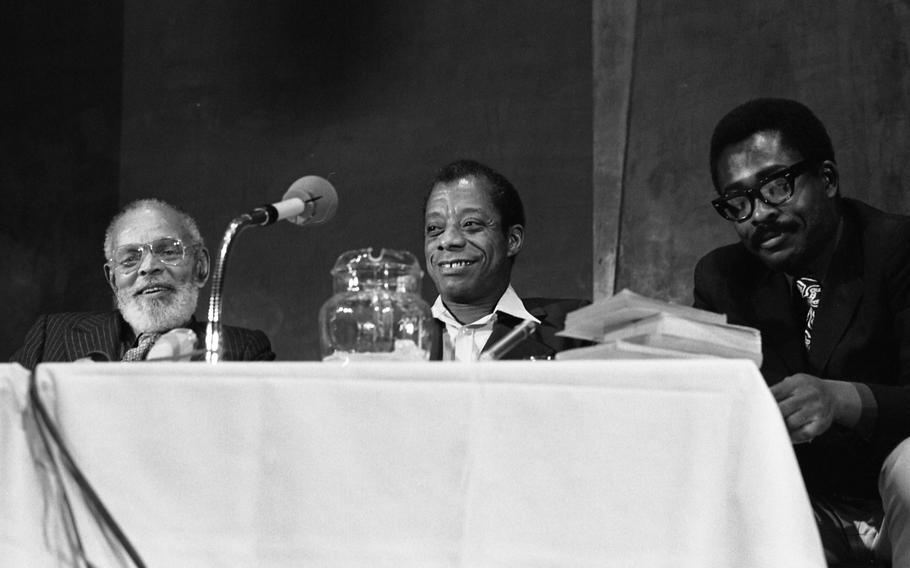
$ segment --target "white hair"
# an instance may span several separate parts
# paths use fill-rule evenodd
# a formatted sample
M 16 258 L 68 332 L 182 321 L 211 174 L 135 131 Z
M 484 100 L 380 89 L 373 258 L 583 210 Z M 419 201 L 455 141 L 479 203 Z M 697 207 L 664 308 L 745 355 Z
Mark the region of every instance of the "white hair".
M 204 242 L 195 220 L 188 214 L 177 207 L 158 199 L 152 198 L 134 200 L 127 204 L 111 221 L 105 233 L 104 245 L 104 258 L 110 260 L 113 255 L 113 242 L 115 229 L 124 216 L 134 211 L 142 209 L 155 209 L 172 213 L 177 216 L 180 223 L 190 236 L 193 241 L 185 245 L 197 245 L 204 246 Z

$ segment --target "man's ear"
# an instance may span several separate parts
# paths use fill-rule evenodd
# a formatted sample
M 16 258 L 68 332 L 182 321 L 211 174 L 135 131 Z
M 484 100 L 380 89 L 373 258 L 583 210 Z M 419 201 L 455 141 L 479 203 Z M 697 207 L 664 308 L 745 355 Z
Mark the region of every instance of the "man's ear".
M 839 173 L 836 164 L 830 160 L 824 160 L 820 167 L 820 173 L 825 183 L 825 192 L 828 197 L 833 197 L 839 193 Z
M 114 293 L 117 291 L 114 273 L 109 264 L 105 263 L 103 267 L 105 278 Z
M 507 234 L 507 256 L 513 257 L 521 251 L 523 244 L 523 240 L 524 230 L 523 226 L 519 224 L 516 224 L 509 227 Z
M 194 270 L 194 276 L 197 285 L 200 289 L 205 285 L 209 276 L 210 268 L 210 257 L 209 252 L 206 247 L 201 247 L 198 254 L 196 256 Z

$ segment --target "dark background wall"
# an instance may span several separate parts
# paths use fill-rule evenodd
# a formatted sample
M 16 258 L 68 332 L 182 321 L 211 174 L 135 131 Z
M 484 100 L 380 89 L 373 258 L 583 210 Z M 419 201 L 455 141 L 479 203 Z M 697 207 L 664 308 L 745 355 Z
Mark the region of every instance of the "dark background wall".
M 103 279 L 102 237 L 108 220 L 118 209 L 122 33 L 123 10 L 116 2 L 67 2 L 59 0 L 6 0 L 0 9 L 0 101 L 0 269 L 0 360 L 5 361 L 20 344 L 27 329 L 39 313 L 71 310 L 102 309 L 110 306 L 110 292 Z
M 456 158 L 471 157 L 489 164 L 510 178 L 523 194 L 528 212 L 527 244 L 516 267 L 514 283 L 520 294 L 591 297 L 591 4 L 586 1 L 533 5 L 520 1 L 345 2 L 333 1 L 250 3 L 163 0 L 159 2 L 124 2 L 122 21 L 122 102 L 114 100 L 107 112 L 121 116 L 119 187 L 107 191 L 108 201 L 120 203 L 153 195 L 182 206 L 197 218 L 210 249 L 216 249 L 229 220 L 253 206 L 279 200 L 293 180 L 308 173 L 325 176 L 338 188 L 340 207 L 336 218 L 325 226 L 301 229 L 288 224 L 246 230 L 236 241 L 225 282 L 224 322 L 266 330 L 280 359 L 310 359 L 318 357 L 317 309 L 332 294 L 329 270 L 341 251 L 370 246 L 411 250 L 422 260 L 422 202 L 435 169 Z M 74 198 L 70 214 L 92 220 L 78 227 L 93 246 L 77 261 L 36 250 L 37 256 L 54 265 L 55 275 L 89 271 L 77 287 L 54 293 L 49 277 L 28 276 L 29 295 L 40 298 L 55 294 L 59 301 L 21 310 L 25 316 L 5 327 L 4 348 L 16 345 L 40 309 L 105 308 L 109 303 L 100 271 L 100 238 L 112 207 L 91 211 Z M 23 193 L 35 192 L 41 178 L 22 174 Z M 27 242 L 42 230 L 29 222 L 21 240 Z M 63 242 L 76 227 L 53 238 Z M 425 298 L 432 299 L 432 287 L 425 283 Z

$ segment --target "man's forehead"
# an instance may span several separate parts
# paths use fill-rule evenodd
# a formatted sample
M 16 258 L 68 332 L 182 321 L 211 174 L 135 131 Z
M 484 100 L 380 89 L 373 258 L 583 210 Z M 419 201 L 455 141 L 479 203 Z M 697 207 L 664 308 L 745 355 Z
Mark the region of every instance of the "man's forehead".
M 789 148 L 784 142 L 780 133 L 776 131 L 762 131 L 753 134 L 741 141 L 728 146 L 722 151 L 717 166 L 720 179 L 722 186 L 752 178 L 777 166 L 788 165 L 800 160 L 799 153 Z
M 730 145 L 722 151 L 721 160 L 726 168 L 741 167 L 760 162 L 782 161 L 787 162 L 798 157 L 798 153 L 790 149 L 784 142 L 781 134 L 776 131 L 762 131 L 753 134 L 741 141 Z
M 166 236 L 170 236 L 185 239 L 187 232 L 179 217 L 175 212 L 163 208 L 147 207 L 128 211 L 120 218 L 113 232 L 114 242 L 120 244 L 142 242 Z
M 440 205 L 445 202 L 458 204 L 462 206 L 469 205 L 473 208 L 480 208 L 494 210 L 489 183 L 485 179 L 472 176 L 465 176 L 449 182 L 440 182 L 435 185 L 428 201 L 428 211 L 433 204 Z
M 468 190 L 475 189 L 485 194 L 489 194 L 491 190 L 491 183 L 483 176 L 471 175 L 467 175 L 457 179 L 452 182 L 456 189 L 463 189 Z

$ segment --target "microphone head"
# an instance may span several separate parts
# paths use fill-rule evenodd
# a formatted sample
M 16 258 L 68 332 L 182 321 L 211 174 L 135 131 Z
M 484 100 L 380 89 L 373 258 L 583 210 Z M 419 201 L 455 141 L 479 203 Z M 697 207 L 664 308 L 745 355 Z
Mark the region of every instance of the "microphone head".
M 294 182 L 283 196 L 283 200 L 298 198 L 302 200 L 305 205 L 305 209 L 301 214 L 287 218 L 288 221 L 298 225 L 321 224 L 332 218 L 337 210 L 338 202 L 337 194 L 331 183 L 319 176 L 304 176 Z

